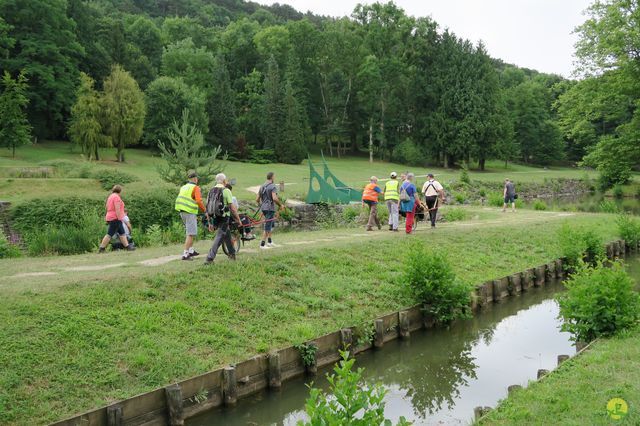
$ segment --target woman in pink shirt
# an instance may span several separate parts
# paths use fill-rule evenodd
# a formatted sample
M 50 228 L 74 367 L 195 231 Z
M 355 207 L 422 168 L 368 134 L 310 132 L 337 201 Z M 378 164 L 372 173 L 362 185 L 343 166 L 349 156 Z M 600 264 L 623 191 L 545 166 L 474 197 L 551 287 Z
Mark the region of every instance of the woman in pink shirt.
M 103 238 L 100 244 L 99 253 L 104 253 L 107 245 L 113 237 L 117 234 L 124 248 L 131 251 L 135 250 L 135 247 L 129 245 L 124 229 L 124 225 L 122 221 L 125 215 L 124 204 L 120 196 L 123 188 L 119 185 L 115 185 L 113 188 L 111 193 L 106 202 L 106 214 L 105 219 L 108 226 L 107 233 Z

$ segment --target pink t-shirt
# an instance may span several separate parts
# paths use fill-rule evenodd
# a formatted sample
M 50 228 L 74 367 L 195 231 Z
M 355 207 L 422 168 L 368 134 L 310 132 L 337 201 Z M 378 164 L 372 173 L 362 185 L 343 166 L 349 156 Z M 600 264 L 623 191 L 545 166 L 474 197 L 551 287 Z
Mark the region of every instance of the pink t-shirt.
M 108 198 L 106 202 L 106 214 L 105 219 L 107 222 L 115 220 L 121 220 L 124 216 L 124 203 L 120 197 L 118 193 L 112 193 Z

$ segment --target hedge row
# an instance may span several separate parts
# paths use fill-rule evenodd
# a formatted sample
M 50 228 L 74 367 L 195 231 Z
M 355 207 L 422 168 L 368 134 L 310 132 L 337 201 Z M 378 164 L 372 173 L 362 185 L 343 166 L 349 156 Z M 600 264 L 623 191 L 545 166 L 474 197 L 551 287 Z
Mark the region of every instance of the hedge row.
M 58 228 L 68 226 L 81 226 L 87 216 L 103 217 L 105 213 L 105 199 L 72 197 L 43 198 L 30 200 L 15 206 L 11 209 L 11 218 L 14 228 L 24 234 L 36 232 L 48 227 Z M 176 194 L 173 190 L 158 189 L 143 193 L 127 193 L 123 197 L 130 218 L 134 226 L 144 229 L 155 224 L 165 227 L 170 226 L 178 217 L 174 209 L 174 205 Z

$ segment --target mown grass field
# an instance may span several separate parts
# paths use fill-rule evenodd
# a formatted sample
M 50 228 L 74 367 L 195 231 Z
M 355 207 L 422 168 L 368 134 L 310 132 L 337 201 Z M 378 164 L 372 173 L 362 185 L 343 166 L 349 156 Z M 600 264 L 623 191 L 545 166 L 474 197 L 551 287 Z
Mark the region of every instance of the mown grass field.
M 638 364 L 640 357 L 640 328 L 614 338 L 600 340 L 593 344 L 591 349 L 574 359 L 567 361 L 542 381 L 530 383 L 528 387 L 516 393 L 505 400 L 482 421 L 478 425 L 577 425 L 640 425 L 640 371 Z M 614 398 L 622 398 L 628 405 L 627 415 L 617 420 L 610 417 L 607 411 L 607 402 Z
M 529 211 L 503 215 L 494 209 L 472 210 L 473 220 L 444 224 L 434 231 L 422 227 L 416 235 L 409 236 L 382 231 L 367 233 L 357 228 L 276 235 L 281 248 L 260 252 L 246 247 L 235 264 L 222 259 L 212 267 L 201 266 L 199 262 L 170 262 L 156 267 L 140 265 L 137 261 L 180 253 L 180 246 L 162 247 L 130 253 L 73 256 L 62 258 L 0 260 L 0 325 L 0 366 L 0 424 L 42 424 L 195 375 L 270 349 L 298 343 L 344 326 L 360 325 L 376 316 L 414 303 L 401 279 L 403 257 L 416 239 L 446 254 L 459 278 L 472 284 L 503 276 L 559 257 L 557 230 L 565 222 L 594 229 L 606 241 L 615 235 L 613 216 L 598 214 L 573 214 Z M 15 277 L 18 273 L 49 272 L 55 275 L 32 277 Z M 198 248 L 205 250 L 208 242 L 200 242 Z
M 11 177 L 20 167 L 36 167 L 44 163 L 56 160 L 69 160 L 77 162 L 79 166 L 87 164 L 78 151 L 73 152 L 69 143 L 61 142 L 47 142 L 20 148 L 16 153 L 16 158 L 12 159 L 9 151 L 0 151 L 0 200 L 15 201 L 55 194 L 63 194 L 71 191 L 81 196 L 88 196 L 105 193 L 93 179 L 67 179 L 54 177 L 45 179 Z M 231 178 L 236 178 L 237 184 L 235 193 L 241 199 L 251 199 L 255 196 L 245 188 L 263 184 L 267 171 L 275 171 L 277 180 L 291 185 L 287 190 L 286 197 L 302 198 L 307 194 L 309 170 L 306 159 L 301 165 L 272 164 L 263 165 L 235 162 L 226 162 L 225 173 Z M 409 169 L 419 175 L 424 175 L 429 171 L 434 172 L 443 183 L 459 178 L 460 174 L 459 170 L 432 168 L 413 168 L 379 160 L 370 165 L 367 158 L 361 157 L 331 158 L 327 157 L 331 170 L 345 183 L 357 188 L 363 187 L 372 174 L 385 179 L 391 171 L 401 172 Z M 471 170 L 470 177 L 475 180 L 501 182 L 507 176 L 518 182 L 542 182 L 546 179 L 559 178 L 569 178 L 580 179 L 586 176 L 595 179 L 598 174 L 574 168 L 539 168 L 511 164 L 505 170 L 503 162 L 487 162 L 487 170 L 483 172 Z M 103 149 L 103 161 L 90 164 L 92 169 L 115 168 L 138 177 L 140 181 L 128 184 L 126 190 L 137 191 L 164 184 L 157 175 L 156 166 L 162 160 L 147 150 L 131 149 L 126 150 L 126 163 L 120 164 L 114 161 L 115 155 L 113 149 Z M 313 156 L 312 161 L 320 166 L 322 159 L 318 156 Z

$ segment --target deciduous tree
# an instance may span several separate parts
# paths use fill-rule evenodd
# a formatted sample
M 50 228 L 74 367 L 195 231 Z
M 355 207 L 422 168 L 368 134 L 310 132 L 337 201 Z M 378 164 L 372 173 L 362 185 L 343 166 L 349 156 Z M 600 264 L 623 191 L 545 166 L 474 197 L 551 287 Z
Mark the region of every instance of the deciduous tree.
M 23 72 L 14 80 L 9 73 L 5 70 L 2 80 L 2 92 L 0 95 L 0 143 L 4 146 L 12 150 L 12 156 L 15 157 L 15 153 L 16 147 L 30 143 L 31 127 L 26 117 L 25 110 L 29 102 L 26 95 L 27 89 L 27 80 Z

